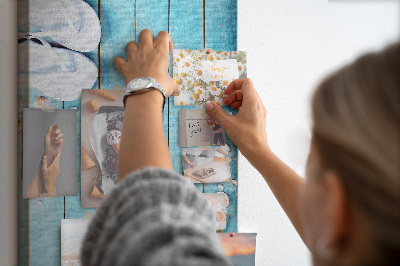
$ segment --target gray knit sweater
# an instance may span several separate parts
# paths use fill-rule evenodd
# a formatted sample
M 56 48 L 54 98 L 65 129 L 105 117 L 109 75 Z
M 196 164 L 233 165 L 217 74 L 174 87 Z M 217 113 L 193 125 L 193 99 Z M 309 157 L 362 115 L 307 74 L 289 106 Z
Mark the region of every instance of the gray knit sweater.
M 81 257 L 82 264 L 88 266 L 113 265 L 121 266 L 126 265 L 172 266 L 213 265 L 231 265 L 228 259 L 223 255 L 215 229 L 216 229 L 214 212 L 210 203 L 193 185 L 180 175 L 172 171 L 155 168 L 146 168 L 132 173 L 112 191 L 103 202 L 92 221 L 82 244 Z

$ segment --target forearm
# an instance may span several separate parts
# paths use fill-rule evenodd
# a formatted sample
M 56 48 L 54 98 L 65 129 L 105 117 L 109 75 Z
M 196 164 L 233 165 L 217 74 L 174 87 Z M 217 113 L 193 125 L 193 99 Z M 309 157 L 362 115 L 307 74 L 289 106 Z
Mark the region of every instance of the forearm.
M 169 169 L 172 169 L 172 165 L 167 141 L 164 134 L 162 105 L 163 103 L 163 95 L 159 92 L 155 90 L 143 94 L 131 96 L 127 98 L 120 148 L 119 165 L 119 181 L 123 180 L 126 175 L 136 170 L 146 167 L 151 166 Z
M 256 169 L 258 170 L 265 180 L 283 209 L 302 239 L 304 240 L 303 231 L 300 220 L 299 205 L 300 191 L 304 181 L 297 173 L 282 161 L 266 146 L 262 148 L 257 147 L 254 151 L 243 154 Z

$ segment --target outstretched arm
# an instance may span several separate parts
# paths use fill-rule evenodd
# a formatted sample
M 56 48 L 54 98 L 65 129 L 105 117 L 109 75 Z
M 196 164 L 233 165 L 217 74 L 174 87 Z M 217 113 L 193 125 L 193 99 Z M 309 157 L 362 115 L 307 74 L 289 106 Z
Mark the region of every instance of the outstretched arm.
M 268 143 L 266 129 L 266 109 L 256 91 L 251 80 L 247 78 L 235 80 L 227 86 L 225 93 L 227 96 L 224 103 L 235 109 L 240 108 L 238 114 L 233 116 L 228 114 L 219 106 L 213 103 L 207 103 L 206 108 L 210 115 L 216 119 L 226 131 L 227 135 L 238 147 L 241 152 L 248 160 L 261 174 L 267 183 L 297 231 L 304 241 L 303 229 L 301 225 L 298 204 L 300 193 L 300 189 L 304 181 L 298 174 L 276 156 L 270 149 Z
M 158 91 L 154 90 L 149 92 L 137 95 L 129 96 L 127 99 L 121 140 L 119 162 L 119 182 L 123 180 L 127 174 L 139 169 L 150 166 L 172 169 L 172 165 L 167 141 L 164 134 L 163 121 L 163 95 Z M 147 76 L 156 79 L 159 84 L 165 89 L 167 97 L 177 90 L 177 84 L 169 75 L 168 71 L 169 61 L 169 51 L 172 50 L 172 38 L 167 32 L 160 32 L 156 41 L 150 30 L 143 30 L 140 35 L 140 46 L 134 42 L 129 42 L 126 48 L 128 56 L 128 60 L 118 57 L 114 59 L 114 65 L 124 78 L 126 84 L 136 78 Z

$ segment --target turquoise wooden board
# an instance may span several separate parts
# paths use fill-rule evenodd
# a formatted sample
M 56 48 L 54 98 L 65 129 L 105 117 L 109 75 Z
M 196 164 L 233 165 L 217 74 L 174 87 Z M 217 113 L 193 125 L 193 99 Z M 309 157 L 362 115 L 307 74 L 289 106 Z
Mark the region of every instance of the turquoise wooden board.
M 99 68 L 99 78 L 92 88 L 112 89 L 116 86 L 125 86 L 123 79 L 114 67 L 112 61 L 115 56 L 121 56 L 127 59 L 125 48 L 127 43 L 132 40 L 139 41 L 138 35 L 142 29 L 149 28 L 155 34 L 162 30 L 169 31 L 173 37 L 174 43 L 174 48 L 193 49 L 211 48 L 215 50 L 236 50 L 236 25 L 237 5 L 236 0 L 219 0 L 215 1 L 207 0 L 163 0 L 159 1 L 153 0 L 85 0 L 98 14 L 101 21 L 102 36 L 98 49 L 83 54 L 92 60 Z M 97 210 L 80 208 L 80 100 L 64 102 L 58 101 L 47 97 L 50 104 L 56 108 L 61 109 L 78 108 L 77 152 L 78 170 L 77 181 L 78 191 L 76 196 L 23 200 L 21 193 L 21 172 L 19 167 L 18 180 L 18 224 L 18 252 L 18 265 L 60 265 L 60 219 L 67 218 L 83 218 L 86 214 Z M 182 174 L 181 159 L 181 151 L 178 144 L 178 112 L 180 108 L 195 108 L 174 106 L 172 99 L 168 99 L 164 112 L 164 126 L 171 152 L 174 170 Z M 228 209 L 228 220 L 226 232 L 237 231 L 237 185 L 222 183 L 223 191 L 228 195 L 230 202 Z M 37 98 L 44 95 L 39 91 L 31 87 L 19 90 L 19 97 L 23 103 L 24 107 L 33 107 Z M 237 149 L 228 141 L 231 150 L 229 154 L 233 159 L 230 163 L 232 179 L 237 180 Z M 205 193 L 214 193 L 220 191 L 218 184 L 196 184 L 196 188 Z M 19 163 L 22 164 L 22 141 L 19 141 Z M 233 111 L 228 107 L 223 107 L 228 111 Z
M 210 48 L 221 51 L 225 50 L 229 51 L 233 51 L 237 50 L 237 0 L 205 0 L 205 47 Z
M 204 48 L 203 36 L 203 0 L 170 0 L 170 18 L 169 22 L 170 34 L 172 35 L 174 43 L 174 49 L 185 49 L 198 50 Z
M 29 265 L 59 265 L 60 263 L 61 252 L 60 243 L 60 231 L 61 227 L 60 220 L 64 218 L 64 197 L 55 197 L 53 198 L 43 198 L 29 199 Z

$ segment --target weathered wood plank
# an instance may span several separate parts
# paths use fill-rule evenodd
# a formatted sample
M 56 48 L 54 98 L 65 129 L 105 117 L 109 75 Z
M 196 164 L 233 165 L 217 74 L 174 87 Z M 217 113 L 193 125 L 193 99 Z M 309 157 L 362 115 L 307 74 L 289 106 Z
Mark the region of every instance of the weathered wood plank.
M 194 49 L 198 50 L 203 48 L 203 15 L 202 0 L 184 0 L 186 1 L 170 0 L 170 19 L 169 23 L 170 33 L 172 35 L 174 44 L 174 49 Z M 195 107 L 185 106 L 174 106 L 173 99 L 170 99 L 169 104 L 169 145 L 172 161 L 174 171 L 178 173 L 183 174 L 181 158 L 181 150 L 179 146 L 179 109 L 192 109 Z M 204 188 L 203 184 L 195 184 L 197 189 L 203 192 Z M 172 71 L 169 72 L 172 76 Z
M 129 0 L 102 0 L 100 4 L 101 37 L 100 46 L 100 89 L 113 89 L 115 85 L 124 87 L 125 85 L 124 81 L 119 73 L 113 65 L 113 60 L 117 55 L 127 59 L 126 50 L 126 44 L 130 41 L 134 40 L 135 36 L 134 34 L 135 12 L 135 1 Z
M 213 50 L 221 51 L 225 50 L 229 51 L 233 51 L 237 50 L 237 0 L 205 0 L 205 47 L 215 49 Z
M 237 50 L 237 0 L 205 0 L 204 12 L 205 16 L 204 24 L 205 28 L 204 33 L 205 47 L 218 51 L 233 51 Z M 224 187 L 223 191 L 228 195 L 230 202 L 228 208 L 228 218 L 227 227 L 224 232 L 237 232 L 237 204 L 238 200 L 237 185 L 222 183 L 224 184 L 220 184 Z M 236 148 L 227 137 L 226 142 L 230 148 L 230 152 L 229 156 L 233 159 L 230 163 L 231 175 L 233 180 L 238 180 L 238 160 L 237 146 Z M 220 191 L 217 184 L 205 184 L 204 193 L 214 193 Z M 232 109 L 228 106 L 223 106 L 224 110 L 232 114 L 238 113 L 237 111 Z
M 29 240 L 30 244 L 29 249 L 29 265 L 60 265 L 60 258 L 61 254 L 60 243 L 60 220 L 64 218 L 64 197 L 56 197 L 52 198 L 41 198 L 29 199 Z

